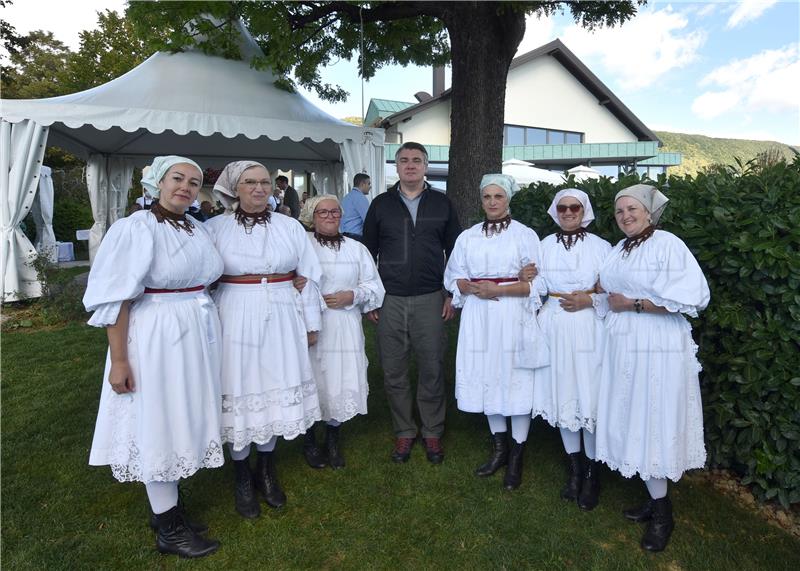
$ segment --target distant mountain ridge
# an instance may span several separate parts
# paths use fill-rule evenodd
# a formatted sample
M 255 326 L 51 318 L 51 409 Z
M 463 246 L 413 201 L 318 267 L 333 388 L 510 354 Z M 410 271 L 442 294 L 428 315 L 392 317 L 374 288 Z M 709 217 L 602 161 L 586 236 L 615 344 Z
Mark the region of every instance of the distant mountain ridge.
M 660 152 L 682 152 L 682 165 L 675 167 L 670 167 L 669 173 L 678 175 L 687 174 L 694 174 L 706 167 L 716 164 L 735 164 L 734 159 L 738 158 L 744 162 L 754 158 L 760 154 L 771 149 L 777 149 L 788 161 L 792 160 L 796 152 L 792 150 L 800 151 L 797 147 L 778 142 L 722 138 L 716 138 L 700 135 L 654 131 L 663 143 Z

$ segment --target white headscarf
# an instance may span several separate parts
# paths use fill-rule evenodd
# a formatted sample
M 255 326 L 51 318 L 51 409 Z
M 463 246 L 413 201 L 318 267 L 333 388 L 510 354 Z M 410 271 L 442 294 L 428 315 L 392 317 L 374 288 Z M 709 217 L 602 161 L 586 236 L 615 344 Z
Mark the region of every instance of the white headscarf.
M 480 189 L 481 191 L 486 187 L 490 185 L 496 185 L 504 190 L 509 200 L 512 198 L 513 194 L 517 192 L 519 188 L 514 178 L 509 175 L 497 173 L 490 173 L 483 176 L 480 183 Z
M 650 214 L 651 224 L 657 224 L 666 206 L 669 199 L 657 189 L 651 185 L 641 184 L 636 184 L 620 191 L 616 194 L 614 202 L 625 196 L 633 198 L 640 202 L 647 210 Z
M 313 230 L 314 228 L 314 213 L 319 203 L 325 200 L 331 200 L 337 203 L 341 209 L 340 202 L 336 195 L 324 194 L 322 195 L 318 195 L 307 199 L 304 204 L 299 217 L 299 221 L 305 226 Z
M 589 197 L 584 191 L 574 188 L 567 188 L 559 191 L 555 196 L 547 212 L 560 228 L 560 222 L 558 218 L 557 207 L 560 200 L 565 197 L 573 197 L 580 201 L 583 207 L 583 217 L 580 225 L 584 228 L 588 226 L 595 218 Z
M 232 209 L 234 203 L 238 198 L 237 185 L 242 174 L 248 169 L 254 167 L 262 167 L 266 169 L 262 164 L 254 161 L 245 160 L 230 162 L 224 167 L 217 180 L 212 190 L 214 197 L 218 200 L 228 209 Z
M 177 164 L 188 164 L 196 167 L 201 174 L 201 182 L 202 180 L 202 170 L 197 163 L 187 158 L 173 155 L 163 156 L 155 157 L 152 164 L 147 168 L 143 169 L 143 174 L 141 182 L 151 197 L 156 198 L 160 195 L 158 184 L 171 167 Z

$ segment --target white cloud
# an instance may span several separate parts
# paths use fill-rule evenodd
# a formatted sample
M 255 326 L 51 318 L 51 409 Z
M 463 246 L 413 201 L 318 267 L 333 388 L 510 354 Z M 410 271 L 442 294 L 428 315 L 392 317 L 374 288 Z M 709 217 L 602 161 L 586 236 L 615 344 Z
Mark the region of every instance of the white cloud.
M 742 26 L 748 22 L 758 19 L 765 11 L 777 3 L 777 0 L 743 0 L 739 2 L 727 21 L 726 28 L 731 29 Z
M 534 49 L 555 39 L 555 25 L 552 17 L 541 17 L 531 14 L 526 17 L 526 32 L 516 52 L 515 57 L 526 53 Z
M 685 14 L 674 11 L 668 6 L 662 10 L 643 10 L 632 20 L 616 28 L 602 28 L 592 32 L 575 25 L 568 27 L 562 36 L 565 44 L 583 59 L 598 55 L 603 66 L 613 75 L 617 77 L 623 89 L 633 90 L 645 88 L 653 84 L 668 72 L 687 66 L 697 58 L 697 52 L 706 40 L 706 33 L 701 30 L 687 30 L 689 22 Z
M 708 3 L 700 8 L 696 13 L 696 17 L 705 17 L 710 15 L 714 13 L 716 9 L 717 5 L 714 3 Z
M 800 91 L 800 44 L 792 44 L 776 50 L 765 50 L 746 59 L 736 60 L 713 70 L 700 81 L 700 86 L 711 88 L 696 98 L 692 105 L 692 111 L 698 116 L 704 119 L 710 119 L 724 114 L 733 110 L 749 112 L 763 110 L 774 112 L 800 111 L 800 100 L 797 95 Z

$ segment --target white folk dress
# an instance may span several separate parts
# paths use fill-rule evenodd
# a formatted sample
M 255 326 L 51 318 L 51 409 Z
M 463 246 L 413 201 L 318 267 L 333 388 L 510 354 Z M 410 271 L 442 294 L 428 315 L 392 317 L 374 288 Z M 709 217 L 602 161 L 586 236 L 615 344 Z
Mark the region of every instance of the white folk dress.
M 131 300 L 127 343 L 128 359 L 135 384 L 134 393 L 116 394 L 109 384 L 110 352 L 107 358 L 96 426 L 89 461 L 90 465 L 110 465 L 115 478 L 120 481 L 175 481 L 189 476 L 199 469 L 222 466 L 223 458 L 220 436 L 220 325 L 213 302 L 205 291 L 178 293 L 144 293 L 145 287 L 155 289 L 179 289 L 212 284 L 222 272 L 222 262 L 202 224 L 194 220 L 193 235 L 156 220 L 151 211 L 140 211 L 114 223 L 102 241 L 91 269 L 84 301 L 87 310 L 95 312 L 88 324 L 100 327 L 116 324 L 122 301 Z
M 252 443 L 265 444 L 274 436 L 294 439 L 321 418 L 317 391 L 308 355 L 307 332 L 320 330 L 321 299 L 317 286 L 321 273 L 320 265 L 300 223 L 289 217 L 274 212 L 266 225 L 256 225 L 247 233 L 232 213 L 211 218 L 207 223 L 224 264 L 224 275 L 289 273 L 295 271 L 309 280 L 301 296 L 290 281 L 274 283 L 246 284 L 220 283 L 214 294 L 222 325 L 222 439 L 238 451 Z
M 567 312 L 560 306 L 560 297 L 550 296 L 538 314 L 538 320 L 550 350 L 550 366 L 535 370 L 533 417 L 542 416 L 549 424 L 575 432 L 584 428 L 594 433 L 597 413 L 597 399 L 600 382 L 601 365 L 605 334 L 603 320 L 593 306 L 577 312 Z M 611 247 L 609 243 L 595 235 L 587 233 L 583 240 L 578 240 L 569 250 L 552 235 L 542 240 L 542 264 L 539 271 L 547 286 L 548 292 L 563 293 L 592 290 L 599 277 L 600 268 Z M 591 293 L 593 302 L 600 296 Z
M 658 478 L 678 481 L 685 470 L 704 467 L 706 456 L 704 444 L 702 406 L 698 375 L 701 367 L 696 357 L 697 348 L 691 336 L 691 326 L 682 314 L 694 317 L 707 306 L 710 298 L 708 285 L 696 260 L 683 242 L 671 233 L 657 230 L 654 235 L 624 257 L 621 240 L 608 256 L 600 272 L 601 285 L 605 291 L 619 293 L 631 299 L 646 299 L 669 310 L 668 314 L 625 312 L 608 312 L 605 321 L 607 335 L 603 361 L 597 423 L 597 457 L 627 478 L 637 474 L 643 479 Z
M 319 393 L 322 420 L 344 422 L 359 414 L 366 414 L 368 391 L 367 373 L 368 361 L 365 351 L 365 340 L 362 327 L 362 314 L 382 306 L 385 291 L 371 255 L 365 246 L 355 240 L 345 237 L 338 251 L 320 244 L 314 237 L 313 233 L 308 233 L 308 238 L 319 259 L 322 269 L 322 277 L 319 285 L 322 296 L 346 290 L 355 292 L 353 304 L 347 307 L 337 309 L 327 308 L 322 315 L 322 325 L 317 344 L 311 347 L 309 351 L 313 370 Z
M 460 322 L 456 361 L 456 397 L 459 410 L 509 416 L 531 413 L 533 400 L 534 368 L 545 365 L 548 358 L 547 348 L 535 317 L 545 291 L 543 281 L 538 276 L 531 285 L 531 292 L 528 297 L 501 296 L 496 300 L 483 300 L 474 295 L 461 295 L 457 283 L 457 279 L 503 278 L 515 279 L 522 267 L 531 262 L 540 265 L 540 243 L 535 231 L 513 219 L 507 229 L 490 237 L 483 234 L 481 222 L 466 230 L 458 237 L 444 274 L 444 285 L 453 295 L 453 307 L 463 307 Z

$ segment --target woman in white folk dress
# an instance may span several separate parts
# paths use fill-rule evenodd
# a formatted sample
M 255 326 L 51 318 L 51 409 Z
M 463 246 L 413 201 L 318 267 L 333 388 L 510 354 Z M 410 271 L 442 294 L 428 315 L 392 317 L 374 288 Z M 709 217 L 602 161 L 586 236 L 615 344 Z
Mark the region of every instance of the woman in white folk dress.
M 504 488 L 514 490 L 521 484 L 524 445 L 529 431 L 533 398 L 534 368 L 546 364 L 548 355 L 535 317 L 546 289 L 538 276 L 530 283 L 517 278 L 524 265 L 540 263 L 540 242 L 534 231 L 510 217 L 509 202 L 517 187 L 513 177 L 500 174 L 486 174 L 480 184 L 481 200 L 486 219 L 463 232 L 458 238 L 447 265 L 444 277 L 445 286 L 453 295 L 453 307 L 463 307 L 460 323 L 456 361 L 456 397 L 459 410 L 486 414 L 492 436 L 493 448 L 489 460 L 476 469 L 476 475 L 486 478 L 505 465 Z M 511 419 L 512 436 L 510 446 L 506 437 L 508 417 Z
M 109 348 L 97 421 L 90 457 L 90 465 L 110 465 L 116 480 L 144 482 L 155 521 L 158 551 L 188 557 L 200 557 L 214 552 L 220 544 L 199 534 L 206 526 L 188 521 L 178 498 L 178 481 L 203 468 L 219 467 L 224 463 L 220 439 L 219 322 L 215 306 L 204 289 L 222 274 L 223 264 L 203 226 L 184 214 L 198 194 L 202 184 L 202 170 L 192 160 L 175 156 L 157 157 L 141 181 L 157 201 L 150 208 L 114 222 L 100 245 L 91 270 L 84 299 L 87 310 L 95 311 L 88 324 L 107 328 Z
M 233 210 L 206 222 L 224 263 L 224 274 L 214 295 L 222 325 L 222 439 L 229 444 L 235 468 L 235 508 L 245 518 L 259 517 L 260 509 L 256 488 L 260 491 L 268 505 L 277 509 L 285 504 L 286 497 L 277 479 L 274 454 L 277 438 L 292 439 L 305 432 L 320 416 L 319 402 L 308 353 L 308 345 L 316 342 L 323 304 L 316 285 L 322 275 L 319 263 L 302 227 L 295 219 L 270 211 L 269 198 L 272 193 L 270 174 L 263 165 L 252 161 L 236 161 L 224 167 L 214 187 L 215 196 Z M 307 277 L 308 283 L 301 296 L 291 282 L 297 273 Z M 258 449 L 255 479 L 251 471 L 249 458 L 252 444 Z
M 637 474 L 644 481 L 650 496 L 644 506 L 623 512 L 629 520 L 649 523 L 640 545 L 644 550 L 659 551 L 665 549 L 674 526 L 671 503 L 667 494 L 668 480 L 678 481 L 686 470 L 704 467 L 706 456 L 703 437 L 702 405 L 698 377 L 700 368 L 689 322 L 682 314 L 694 317 L 710 302 L 709 288 L 699 265 L 685 244 L 675 235 L 655 228 L 668 199 L 653 186 L 638 184 L 619 191 L 615 199 L 615 219 L 626 237 L 613 248 L 600 271 L 600 285 L 608 294 L 608 314 L 605 320 L 607 334 L 603 360 L 597 422 L 597 457 L 627 478 Z
M 581 190 L 569 188 L 557 192 L 547 212 L 559 226 L 561 230 L 542 239 L 542 264 L 538 272 L 548 288 L 548 298 L 538 315 L 539 324 L 546 338 L 550 353 L 550 366 L 535 370 L 533 417 L 541 416 L 551 425 L 559 428 L 563 444 L 569 460 L 568 481 L 561 491 L 561 498 L 577 502 L 581 509 L 590 510 L 597 506 L 599 494 L 594 434 L 596 421 L 604 332 L 603 320 L 594 309 L 594 300 L 603 294 L 594 293 L 600 268 L 611 247 L 608 242 L 585 230 L 595 218 L 588 195 Z M 581 453 L 582 434 L 586 462 Z
M 319 340 L 309 351 L 319 395 L 322 419 L 326 424 L 325 452 L 328 464 L 334 469 L 344 468 L 345 460 L 341 450 L 339 433 L 341 424 L 359 414 L 366 414 L 368 390 L 367 372 L 368 362 L 362 325 L 362 314 L 381 307 L 385 292 L 374 262 L 367 248 L 356 240 L 343 236 L 339 230 L 342 210 L 338 199 L 330 194 L 306 199 L 299 221 L 312 230 L 307 236 L 320 261 L 322 272 L 319 288 L 327 307 L 323 314 Z

